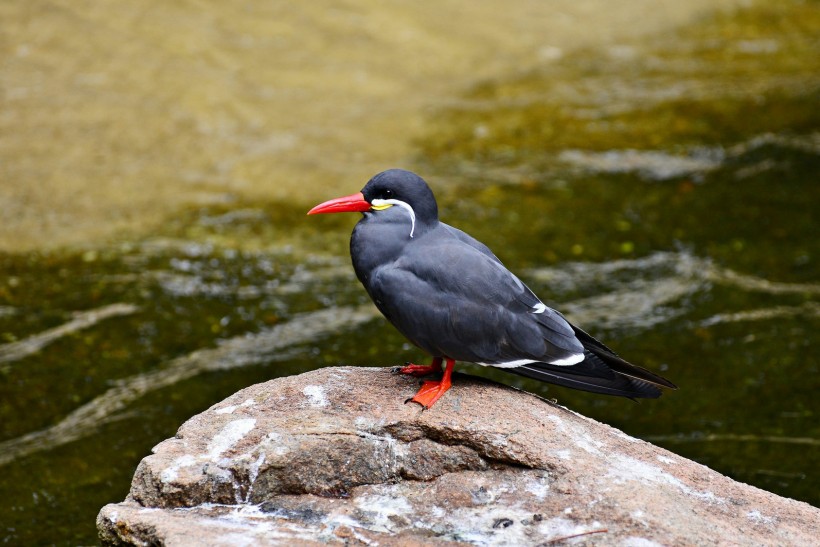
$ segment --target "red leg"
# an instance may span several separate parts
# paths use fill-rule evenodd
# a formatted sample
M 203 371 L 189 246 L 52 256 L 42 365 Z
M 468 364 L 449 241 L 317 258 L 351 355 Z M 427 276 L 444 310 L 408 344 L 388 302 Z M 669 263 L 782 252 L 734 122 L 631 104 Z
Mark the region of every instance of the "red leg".
M 398 370 L 403 374 L 407 374 L 415 376 L 423 376 L 434 373 L 442 373 L 442 358 L 438 357 L 433 359 L 430 365 L 418 365 L 410 363 Z
M 425 381 L 417 394 L 409 400 L 418 403 L 425 409 L 429 409 L 451 386 L 451 377 L 455 361 L 446 357 L 446 364 L 441 381 Z

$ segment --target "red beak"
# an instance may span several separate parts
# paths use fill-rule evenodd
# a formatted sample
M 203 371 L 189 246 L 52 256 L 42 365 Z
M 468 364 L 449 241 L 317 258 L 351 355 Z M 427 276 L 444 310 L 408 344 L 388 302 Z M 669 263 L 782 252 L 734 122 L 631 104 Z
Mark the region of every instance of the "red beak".
M 365 200 L 362 193 L 359 192 L 351 195 L 333 199 L 322 203 L 314 207 L 307 213 L 308 215 L 324 213 L 353 212 L 365 212 L 371 210 L 371 204 Z

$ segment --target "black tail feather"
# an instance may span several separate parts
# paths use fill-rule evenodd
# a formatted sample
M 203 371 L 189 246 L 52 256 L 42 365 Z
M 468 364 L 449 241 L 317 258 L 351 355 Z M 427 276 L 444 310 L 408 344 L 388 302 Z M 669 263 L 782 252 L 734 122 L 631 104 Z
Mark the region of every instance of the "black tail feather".
M 662 393 L 661 389 L 652 383 L 619 374 L 610 369 L 601 359 L 589 352 L 585 352 L 586 357 L 584 361 L 572 366 L 565 366 L 551 365 L 547 363 L 533 363 L 505 370 L 524 376 L 554 384 L 589 392 L 633 398 L 658 398 Z
M 635 398 L 658 398 L 662 393 L 661 387 L 678 389 L 673 383 L 658 375 L 624 360 L 603 344 L 585 332 L 573 326 L 576 336 L 585 348 L 585 360 L 571 366 L 563 366 L 546 363 L 532 363 L 506 370 L 524 376 L 559 385 L 589 392 Z
M 576 336 L 588 352 L 590 352 L 599 358 L 610 368 L 614 371 L 620 374 L 628 377 L 671 389 L 677 389 L 676 385 L 668 380 L 646 369 L 630 363 L 619 357 L 616 353 L 599 341 L 584 331 L 572 325 L 571 325 L 575 332 Z

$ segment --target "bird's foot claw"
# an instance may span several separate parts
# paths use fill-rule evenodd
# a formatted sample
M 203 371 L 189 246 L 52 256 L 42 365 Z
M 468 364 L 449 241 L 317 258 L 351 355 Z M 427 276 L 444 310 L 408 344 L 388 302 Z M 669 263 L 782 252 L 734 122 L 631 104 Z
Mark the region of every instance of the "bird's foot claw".
M 429 409 L 450 387 L 450 382 L 438 381 L 427 381 L 422 384 L 421 389 L 411 398 L 404 402 L 406 403 L 411 401 L 420 404 L 424 410 Z

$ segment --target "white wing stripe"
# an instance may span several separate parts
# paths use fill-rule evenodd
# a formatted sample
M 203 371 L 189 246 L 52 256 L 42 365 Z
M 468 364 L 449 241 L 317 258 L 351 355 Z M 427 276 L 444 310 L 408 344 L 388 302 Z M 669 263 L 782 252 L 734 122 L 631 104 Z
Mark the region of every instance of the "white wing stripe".
M 476 363 L 483 366 L 490 366 L 500 368 L 514 368 L 520 366 L 537 362 L 530 359 L 521 359 L 523 360 L 518 360 L 499 363 Z
M 520 359 L 511 361 L 496 363 L 475 363 L 484 366 L 490 366 L 498 368 L 513 368 L 529 364 L 538 363 L 543 361 L 535 361 L 531 359 Z M 546 362 L 549 364 L 559 366 L 571 366 L 579 363 L 584 360 L 584 356 L 583 352 L 578 354 L 574 354 L 568 357 L 552 361 Z
M 566 358 L 560 359 L 553 361 L 549 362 L 549 364 L 560 366 L 569 366 L 577 364 L 583 361 L 585 357 L 583 353 L 574 354 Z

